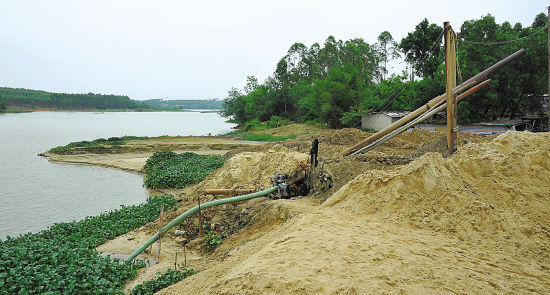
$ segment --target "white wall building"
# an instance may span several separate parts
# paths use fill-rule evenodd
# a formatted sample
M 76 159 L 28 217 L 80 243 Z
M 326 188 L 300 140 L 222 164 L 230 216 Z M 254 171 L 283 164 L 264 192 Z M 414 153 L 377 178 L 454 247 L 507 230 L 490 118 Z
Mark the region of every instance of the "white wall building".
M 384 112 L 380 113 L 367 114 L 362 118 L 362 129 L 369 129 L 373 130 L 378 131 L 395 122 L 409 113 L 410 112 Z

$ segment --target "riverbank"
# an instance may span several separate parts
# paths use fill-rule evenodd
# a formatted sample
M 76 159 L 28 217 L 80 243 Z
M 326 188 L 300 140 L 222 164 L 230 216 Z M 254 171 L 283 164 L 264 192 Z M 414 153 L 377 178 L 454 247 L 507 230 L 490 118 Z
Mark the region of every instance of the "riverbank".
M 302 134 L 296 138 L 276 143 L 252 144 L 225 150 L 225 165 L 198 184 L 170 192 L 179 200 L 177 207 L 167 213 L 164 224 L 195 205 L 199 196 L 203 203 L 216 197 L 201 194 L 205 188 L 227 188 L 262 189 L 270 186 L 269 176 L 278 173 L 290 173 L 307 160 L 313 138 L 319 139 L 320 169 L 332 180 L 329 186 L 314 191 L 307 197 L 288 200 L 255 199 L 241 204 L 209 208 L 202 212 L 202 222 L 207 224 L 204 237 L 199 236 L 197 215 L 177 227 L 184 235 L 170 231 L 163 240 L 160 263 L 140 270 L 137 277 L 126 285 L 125 290 L 153 277 L 156 273 L 183 263 L 184 255 L 197 274 L 163 290 L 159 294 L 264 293 L 422 293 L 426 294 L 531 292 L 546 293 L 550 290 L 550 278 L 548 274 L 550 238 L 548 215 L 550 211 L 550 154 L 548 133 L 513 132 L 486 138 L 471 134 L 459 134 L 459 151 L 453 156 L 446 155 L 445 131 L 416 130 L 404 133 L 366 154 L 342 158 L 340 152 L 371 135 L 355 129 L 329 130 L 309 130 L 292 125 L 265 131 L 271 134 L 294 134 L 299 129 Z M 100 245 L 97 250 L 107 253 L 130 254 L 159 229 L 154 222 Z M 141 161 L 134 152 L 90 155 L 88 159 L 112 156 L 108 161 L 134 161 L 134 172 Z M 220 235 L 220 244 L 207 248 L 207 234 Z M 143 252 L 142 257 L 155 256 L 157 243 L 148 254 Z M 85 153 L 62 156 L 84 157 Z M 213 151 L 209 148 L 194 151 Z
M 117 169 L 134 173 L 143 173 L 142 169 L 146 161 L 154 152 L 167 150 L 179 153 L 186 152 L 193 152 L 199 154 L 220 155 L 224 155 L 231 150 L 241 148 L 258 145 L 263 143 L 249 141 L 235 140 L 228 137 L 215 137 L 211 136 L 205 137 L 165 137 L 129 140 L 122 145 L 107 145 L 99 147 L 79 147 L 71 148 L 57 152 L 48 151 L 40 154 L 53 162 L 99 166 Z

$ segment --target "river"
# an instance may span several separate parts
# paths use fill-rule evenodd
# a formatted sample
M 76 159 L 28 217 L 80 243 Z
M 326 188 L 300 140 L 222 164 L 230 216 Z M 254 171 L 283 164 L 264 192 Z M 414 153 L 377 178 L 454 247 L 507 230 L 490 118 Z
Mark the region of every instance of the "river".
M 35 112 L 19 114 L 0 114 L 0 239 L 5 239 L 6 235 L 15 236 L 28 232 L 36 232 L 46 228 L 54 223 L 76 220 L 127 205 L 142 203 L 148 195 L 141 176 L 107 168 L 53 163 L 36 155 L 53 147 L 77 141 L 128 135 L 144 136 L 177 135 L 197 135 L 220 134 L 228 131 L 235 125 L 227 123 L 216 113 L 182 112 L 107 112 L 103 113 L 85 112 Z

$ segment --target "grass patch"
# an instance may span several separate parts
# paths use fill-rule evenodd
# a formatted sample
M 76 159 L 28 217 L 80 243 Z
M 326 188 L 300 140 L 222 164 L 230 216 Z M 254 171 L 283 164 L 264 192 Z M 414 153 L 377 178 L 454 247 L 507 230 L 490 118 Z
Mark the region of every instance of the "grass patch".
M 185 278 L 190 276 L 196 273 L 194 269 L 188 269 L 184 268 L 182 271 L 169 269 L 162 274 L 159 272 L 157 273 L 157 277 L 152 280 L 146 281 L 143 283 L 138 285 L 131 291 L 130 295 L 144 295 L 153 294 L 163 289 L 180 281 Z
M 287 136 L 274 136 L 270 134 L 250 134 L 252 135 L 243 136 L 242 138 L 243 140 L 256 141 L 266 141 L 270 142 L 283 141 L 290 139 L 294 139 L 298 136 L 294 134 Z
M 193 153 L 187 152 L 179 154 L 169 151 L 161 151 L 153 154 L 147 161 L 144 167 L 146 173 L 145 184 L 148 188 L 182 188 L 190 184 L 198 183 L 211 173 L 224 165 L 224 157 L 215 155 L 200 155 Z
M 9 237 L 0 243 L 0 294 L 122 294 L 122 288 L 125 282 L 136 275 L 138 266 L 129 264 L 120 264 L 116 261 L 99 256 L 95 248 L 109 240 L 138 228 L 148 222 L 156 220 L 161 204 L 170 209 L 177 203 L 173 197 L 164 196 L 149 198 L 143 204 L 131 206 L 123 206 L 119 209 L 103 213 L 99 216 L 87 217 L 83 220 L 56 224 L 47 229 L 35 234 L 30 233 L 14 238 Z
M 7 109 L 3 112 L 8 113 L 29 113 L 34 112 L 30 110 L 14 109 Z
M 107 145 L 114 146 L 119 146 L 125 144 L 129 140 L 140 140 L 149 139 L 149 137 L 143 136 L 145 137 L 131 136 L 125 136 L 121 137 L 111 137 L 107 139 L 103 138 L 99 138 L 95 140 L 91 141 L 86 141 L 72 142 L 64 146 L 55 147 L 49 150 L 51 152 L 56 153 L 74 148 L 81 147 L 102 147 Z

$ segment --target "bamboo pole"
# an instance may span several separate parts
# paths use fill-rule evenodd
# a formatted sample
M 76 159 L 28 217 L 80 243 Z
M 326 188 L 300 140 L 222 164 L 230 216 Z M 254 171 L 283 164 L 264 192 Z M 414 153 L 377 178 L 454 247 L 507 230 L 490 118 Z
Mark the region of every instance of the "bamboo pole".
M 343 154 L 345 156 L 349 155 L 379 139 L 422 114 L 445 99 L 445 93 L 432 99 L 426 104 L 397 121 L 374 134 L 350 148 L 346 150 Z M 453 89 L 453 93 L 457 94 L 473 85 L 478 81 L 480 81 L 497 70 L 525 54 L 525 49 L 521 49 L 474 76 Z
M 457 139 L 456 124 L 456 99 L 452 89 L 456 87 L 456 61 L 455 42 L 456 36 L 449 22 L 444 22 L 445 36 L 445 58 L 446 80 L 446 105 L 447 113 L 446 111 L 447 119 L 447 144 L 450 155 L 455 152 L 455 146 Z
M 445 103 L 431 109 L 427 112 L 417 118 L 398 128 L 389 134 L 381 138 L 367 146 L 360 149 L 352 154 L 353 155 L 367 152 L 371 150 L 389 140 L 412 127 L 417 124 L 421 123 L 438 112 L 443 111 L 446 107 L 446 103 Z M 456 100 L 459 101 L 467 97 L 486 85 L 491 81 L 486 79 L 485 81 L 475 86 L 458 96 L 457 96 Z
M 161 247 L 162 231 L 162 227 L 164 211 L 164 205 L 161 205 L 160 210 L 158 226 L 159 230 L 158 232 L 159 234 L 158 242 L 157 257 L 157 262 L 161 261 L 160 260 Z

